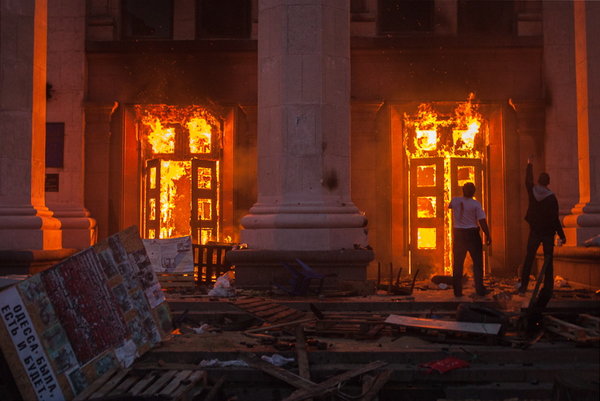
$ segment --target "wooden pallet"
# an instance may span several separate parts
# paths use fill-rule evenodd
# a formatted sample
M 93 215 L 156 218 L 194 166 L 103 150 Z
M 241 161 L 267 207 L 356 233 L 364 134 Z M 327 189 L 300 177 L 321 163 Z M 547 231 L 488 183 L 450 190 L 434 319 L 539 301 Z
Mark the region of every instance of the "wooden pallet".
M 157 369 L 114 369 L 104 374 L 81 393 L 75 397 L 73 401 L 79 401 L 99 399 L 111 397 L 116 399 L 120 396 L 138 396 L 165 395 L 170 397 L 174 401 L 180 401 L 191 400 L 191 392 L 199 387 L 206 385 L 206 372 L 202 370 L 181 370 L 173 369 L 169 370 Z
M 203 245 L 197 244 L 193 245 L 194 270 L 197 274 L 197 282 L 199 283 L 210 284 L 215 282 L 218 277 L 230 270 L 231 264 L 227 261 L 226 256 L 227 252 L 233 248 L 233 244 L 216 244 L 212 243 Z
M 354 313 L 330 312 L 323 312 L 323 318 L 306 325 L 306 332 L 320 336 L 330 336 L 360 339 L 373 339 L 383 335 L 391 336 L 393 334 L 391 328 L 384 323 L 388 314 Z
M 593 343 L 600 343 L 600 332 L 599 332 L 593 328 L 580 326 L 551 316 L 544 316 L 544 329 L 576 342 L 588 344 Z M 585 315 L 584 319 L 584 323 L 594 316 Z
M 306 318 L 307 317 L 307 313 L 293 308 L 278 304 L 269 300 L 261 298 L 240 298 L 234 301 L 231 301 L 232 305 L 268 323 L 275 324 L 294 321 Z

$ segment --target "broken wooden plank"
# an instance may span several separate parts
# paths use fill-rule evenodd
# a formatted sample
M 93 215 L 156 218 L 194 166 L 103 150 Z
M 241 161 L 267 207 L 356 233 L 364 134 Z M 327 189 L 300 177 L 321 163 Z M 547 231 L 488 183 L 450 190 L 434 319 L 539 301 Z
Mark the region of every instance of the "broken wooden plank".
M 551 316 L 544 316 L 544 328 L 549 331 L 571 340 L 584 343 L 587 342 L 598 341 L 599 337 L 594 335 L 594 331 L 562 320 Z M 591 337 L 588 332 L 588 331 L 592 332 Z
M 312 318 L 306 318 L 308 319 L 303 319 L 287 322 L 271 325 L 266 326 L 262 326 L 258 328 L 250 329 L 243 332 L 249 334 L 253 333 L 256 333 L 266 331 L 278 328 L 286 327 L 299 324 L 310 322 L 316 319 Z
M 257 312 L 265 311 L 276 308 L 277 307 L 285 306 L 272 303 L 268 303 L 248 306 L 244 306 L 244 310 L 248 312 L 253 314 Z
M 384 326 L 383 324 L 376 324 L 371 327 L 370 328 L 365 335 L 365 337 L 369 338 L 373 338 L 375 337 L 383 330 Z
M 584 314 L 579 314 L 579 315 L 581 326 L 586 328 L 591 329 L 597 332 L 600 332 L 600 317 L 592 316 L 594 315 Z
M 308 388 L 316 384 L 311 381 L 303 378 L 287 370 L 264 361 L 255 355 L 250 355 L 242 358 L 247 362 L 249 366 L 260 370 L 293 386 L 297 388 Z
M 129 373 L 130 369 L 123 369 L 118 372 L 92 395 L 89 399 L 100 398 L 105 396 L 115 388 L 128 373 Z
M 240 307 L 245 307 L 254 304 L 264 303 L 268 303 L 269 302 L 262 298 L 247 298 L 243 299 L 239 299 L 231 302 L 232 304 L 237 306 Z
M 387 365 L 387 363 L 382 361 L 376 361 L 332 377 L 318 384 L 315 384 L 307 388 L 302 388 L 297 390 L 288 397 L 282 401 L 301 401 L 312 397 L 321 396 L 335 390 L 339 383 L 360 375 Z
M 153 362 L 139 362 L 135 363 L 132 368 L 137 371 L 144 371 L 149 370 L 154 371 L 163 370 L 204 370 L 204 368 L 197 365 L 198 364 L 183 363 L 179 363 L 159 361 L 159 363 Z
M 272 307 L 269 309 L 263 311 L 251 312 L 253 314 L 259 317 L 266 319 L 270 316 L 272 316 L 284 311 L 291 309 L 285 306 L 275 306 L 277 307 Z
M 385 321 L 385 323 L 409 327 L 412 327 L 424 329 L 443 330 L 455 332 L 461 332 L 481 334 L 492 335 L 498 335 L 502 324 L 496 323 L 483 323 L 467 322 L 449 321 L 434 319 L 419 318 L 397 315 L 390 315 Z
M 227 376 L 223 375 L 215 383 L 210 390 L 208 394 L 204 397 L 203 401 L 214 401 L 215 397 L 217 396 L 218 392 L 221 388 L 225 382 Z
M 177 370 L 170 370 L 165 373 L 156 381 L 148 388 L 141 394 L 144 395 L 152 395 L 156 394 L 157 391 L 163 388 L 163 386 L 177 374 Z
M 174 392 L 170 394 L 172 401 L 178 401 L 184 399 L 193 399 L 191 398 L 184 398 L 193 388 L 197 386 L 198 382 L 206 379 L 206 371 L 194 371 L 186 380 L 181 382 L 181 386 L 174 391 Z
M 140 380 L 140 377 L 134 376 L 130 376 L 125 378 L 116 388 L 109 393 L 109 396 L 117 395 L 121 395 L 125 393 L 136 383 Z
M 120 368 L 113 368 L 105 373 L 97 379 L 89 386 L 75 397 L 72 401 L 80 401 L 87 400 L 89 396 L 96 392 L 100 388 L 119 371 Z
M 128 393 L 132 395 L 138 395 L 142 393 L 158 375 L 157 372 L 150 371 L 152 372 L 149 372 L 139 381 L 130 389 Z
M 291 308 L 287 308 L 287 309 L 274 315 L 269 317 L 268 321 L 274 322 L 282 320 L 288 317 L 289 316 L 296 314 L 297 310 Z
M 166 384 L 164 388 L 160 390 L 159 395 L 169 395 L 175 391 L 179 387 L 181 382 L 187 379 L 193 372 L 189 370 L 183 370 L 185 371 L 178 372 L 172 379 L 168 384 Z
M 370 385 L 367 391 L 356 401 L 370 401 L 374 399 L 378 394 L 382 387 L 387 383 L 391 376 L 394 371 L 387 369 L 379 373 L 375 378 Z
M 310 373 L 308 357 L 304 328 L 301 324 L 296 327 L 296 351 L 299 370 L 300 376 L 310 381 Z

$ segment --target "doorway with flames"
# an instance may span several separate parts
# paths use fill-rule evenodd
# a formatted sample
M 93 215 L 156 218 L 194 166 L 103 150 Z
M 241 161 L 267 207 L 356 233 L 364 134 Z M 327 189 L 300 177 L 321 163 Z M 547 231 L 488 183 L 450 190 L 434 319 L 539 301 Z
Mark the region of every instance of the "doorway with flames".
M 474 198 L 482 203 L 484 209 L 488 212 L 486 192 L 486 171 L 488 126 L 475 105 L 470 97 L 467 102 L 450 104 L 420 104 L 416 113 L 411 114 L 405 113 L 403 120 L 403 137 L 407 163 L 407 200 L 409 264 L 412 272 L 418 269 L 425 274 L 452 274 L 453 254 L 452 215 L 447 206 L 453 197 L 462 196 L 462 185 L 467 182 L 473 182 L 477 189 Z M 487 270 L 487 250 L 484 255 L 484 270 Z M 464 266 L 469 266 L 472 262 L 468 256 Z
M 145 238 L 170 238 L 191 235 L 193 243 L 202 244 L 213 241 L 222 241 L 221 224 L 221 161 L 222 122 L 204 108 L 197 106 L 137 105 L 135 109 L 137 134 L 140 145 L 142 196 L 142 233 Z

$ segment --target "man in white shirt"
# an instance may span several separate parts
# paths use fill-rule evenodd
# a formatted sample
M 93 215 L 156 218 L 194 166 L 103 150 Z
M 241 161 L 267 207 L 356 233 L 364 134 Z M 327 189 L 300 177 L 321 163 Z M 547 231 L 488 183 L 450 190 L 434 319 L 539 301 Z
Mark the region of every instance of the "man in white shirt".
M 468 251 L 473 261 L 473 271 L 476 293 L 481 296 L 485 296 L 487 292 L 483 284 L 483 253 L 481 237 L 479 232 L 480 226 L 485 235 L 487 245 L 491 245 L 491 239 L 485 213 L 482 208 L 481 204 L 477 200 L 473 199 L 476 189 L 475 185 L 471 182 L 467 182 L 462 186 L 463 197 L 456 197 L 451 200 L 449 207 L 453 212 L 453 283 L 454 295 L 458 297 L 462 296 L 462 281 L 464 260 Z

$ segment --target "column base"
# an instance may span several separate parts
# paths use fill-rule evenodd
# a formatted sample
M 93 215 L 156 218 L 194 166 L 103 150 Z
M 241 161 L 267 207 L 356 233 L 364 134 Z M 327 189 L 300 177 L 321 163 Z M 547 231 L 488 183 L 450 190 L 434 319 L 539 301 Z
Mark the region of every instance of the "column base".
M 343 281 L 365 281 L 367 277 L 367 266 L 374 258 L 373 251 L 365 249 L 350 249 L 317 251 L 295 250 L 266 250 L 244 249 L 227 252 L 227 259 L 235 266 L 236 282 L 236 288 L 253 289 L 259 289 L 263 290 L 272 288 L 273 283 L 287 284 L 290 278 L 290 272 L 281 264 L 286 263 L 294 263 L 296 258 L 301 260 L 318 272 L 324 274 L 336 273 L 337 277 L 327 278 L 324 284 L 325 288 L 337 288 L 339 283 Z
M 596 289 L 600 287 L 600 247 L 592 247 L 563 246 L 554 248 L 554 254 L 553 263 L 555 275 L 559 275 L 571 282 L 581 284 Z M 543 252 L 540 247 L 536 256 L 536 264 L 538 271 L 543 264 Z
M 62 234 L 60 222 L 52 216 L 52 212 L 45 207 L 41 207 L 35 208 L 26 204 L 26 206 L 4 206 L 0 207 L 0 250 L 56 250 L 62 248 Z
M 280 228 L 274 229 L 270 228 L 268 229 L 243 229 L 240 235 L 241 242 L 247 244 L 253 249 L 301 250 L 306 251 L 322 251 L 342 249 L 352 249 L 357 246 L 365 248 L 367 244 L 365 230 L 364 228 L 327 228 L 323 229 L 307 228 Z
M 19 274 L 35 274 L 45 270 L 77 252 L 77 249 L 56 249 L 54 250 L 6 250 L 0 251 L 0 275 Z
M 62 243 L 64 248 L 84 249 L 96 243 L 97 239 L 97 232 L 95 219 L 89 217 L 90 213 L 86 209 L 62 210 L 57 207 L 54 209 L 54 217 L 60 221 L 62 233 Z
M 577 204 L 572 210 L 572 214 L 565 216 L 563 220 L 565 235 L 567 239 L 567 245 L 572 246 L 583 246 L 585 241 L 595 236 L 600 234 L 600 205 L 596 204 Z
M 600 234 L 600 227 L 565 227 L 564 230 L 567 241 L 567 246 L 584 246 L 584 242 L 589 239 L 595 236 Z

